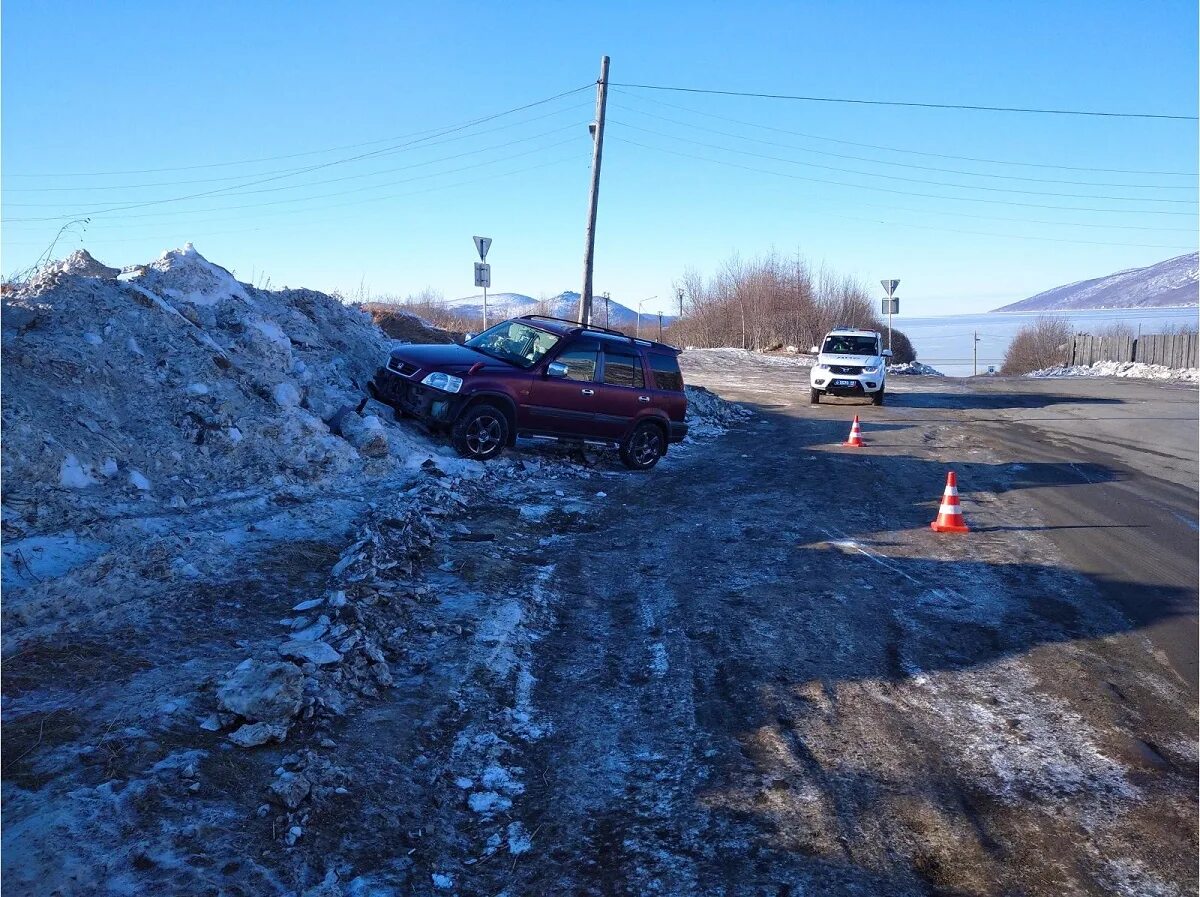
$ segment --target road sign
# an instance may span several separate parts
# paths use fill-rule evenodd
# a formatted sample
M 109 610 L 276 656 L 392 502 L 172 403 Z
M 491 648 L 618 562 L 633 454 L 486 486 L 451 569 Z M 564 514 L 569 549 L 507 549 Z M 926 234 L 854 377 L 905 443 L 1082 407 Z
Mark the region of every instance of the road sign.
M 881 280 L 881 284 L 889 298 L 892 297 L 900 281 L 895 279 L 891 280 Z
M 491 286 L 490 265 L 482 262 L 478 262 L 474 264 L 475 272 L 475 287 L 489 288 Z
M 886 298 L 881 300 L 881 312 L 884 314 L 899 314 L 899 299 L 897 296 L 892 298 Z
M 479 255 L 481 262 L 486 262 L 486 257 L 493 238 L 487 237 L 474 236 L 473 239 Z

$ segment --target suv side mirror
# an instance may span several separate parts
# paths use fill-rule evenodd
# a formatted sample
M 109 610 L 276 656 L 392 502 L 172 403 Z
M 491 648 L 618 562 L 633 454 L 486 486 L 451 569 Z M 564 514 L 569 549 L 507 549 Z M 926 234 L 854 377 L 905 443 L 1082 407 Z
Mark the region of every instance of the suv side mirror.
M 559 362 L 551 362 L 547 365 L 546 372 L 547 377 L 564 378 L 568 375 L 569 370 L 566 364 Z
M 811 345 L 809 352 L 813 354 L 819 354 L 819 350 L 817 346 L 813 345 L 812 347 Z
M 881 352 L 882 357 L 888 358 L 893 357 L 893 351 L 890 349 L 885 349 Z

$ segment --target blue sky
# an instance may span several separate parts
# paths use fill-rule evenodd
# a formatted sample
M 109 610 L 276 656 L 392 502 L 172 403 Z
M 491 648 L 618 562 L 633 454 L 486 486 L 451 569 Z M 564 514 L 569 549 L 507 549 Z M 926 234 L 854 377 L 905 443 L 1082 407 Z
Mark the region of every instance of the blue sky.
M 431 287 L 451 298 L 472 293 L 473 233 L 492 236 L 493 289 L 548 295 L 579 288 L 590 148 L 591 89 L 438 137 L 432 133 L 592 83 L 603 52 L 612 57 L 612 82 L 913 101 L 1196 114 L 1196 3 L 1064 2 L 1052 3 L 338 3 L 8 3 L 3 17 L 3 272 L 10 273 L 34 261 L 69 216 L 101 211 L 60 241 L 60 254 L 81 244 L 112 265 L 146 261 L 186 240 L 246 281 L 403 295 Z M 1196 172 L 1197 122 L 1045 116 L 828 104 L 667 93 L 613 87 L 597 236 L 596 288 L 628 303 L 657 293 L 662 308 L 685 268 L 712 272 L 733 253 L 792 252 L 868 283 L 897 276 L 906 315 L 981 311 L 1065 282 L 1158 261 L 1196 248 L 1196 177 L 1094 171 Z

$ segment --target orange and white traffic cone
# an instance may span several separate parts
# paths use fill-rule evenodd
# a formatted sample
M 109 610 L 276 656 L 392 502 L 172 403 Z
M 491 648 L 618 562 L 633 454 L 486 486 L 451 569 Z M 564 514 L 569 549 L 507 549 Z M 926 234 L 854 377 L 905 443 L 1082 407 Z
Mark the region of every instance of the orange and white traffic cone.
M 967 533 L 969 529 L 965 522 L 960 505 L 957 486 L 956 474 L 951 470 L 947 476 L 947 480 L 937 519 L 931 523 L 931 529 L 936 532 Z
M 863 447 L 864 443 L 861 436 L 860 424 L 858 415 L 855 415 L 849 437 L 847 441 L 843 443 L 844 446 L 853 447 Z

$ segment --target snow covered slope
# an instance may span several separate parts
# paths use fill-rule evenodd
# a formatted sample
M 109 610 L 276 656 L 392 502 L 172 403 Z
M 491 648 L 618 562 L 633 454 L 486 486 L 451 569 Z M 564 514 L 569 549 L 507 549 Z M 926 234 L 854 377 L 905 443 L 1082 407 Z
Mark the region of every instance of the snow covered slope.
M 489 314 L 492 318 L 500 314 L 508 316 L 537 313 L 574 320 L 578 314 L 579 292 L 565 291 L 543 302 L 527 295 L 516 293 L 500 293 L 487 295 Z M 636 328 L 637 312 L 615 300 L 605 301 L 600 295 L 594 298 L 593 323 L 618 329 Z M 462 314 L 482 315 L 483 295 L 473 295 L 445 302 L 446 307 Z M 642 315 L 642 327 L 657 330 L 658 316 L 647 312 Z M 675 316 L 663 315 L 664 326 L 674 320 Z
M 1135 308 L 1197 305 L 1198 276 L 1200 272 L 1200 253 L 1190 253 L 1143 268 L 1123 271 L 1106 276 L 1057 287 L 1023 300 L 994 310 L 1000 312 L 1023 312 L 1115 308 Z

